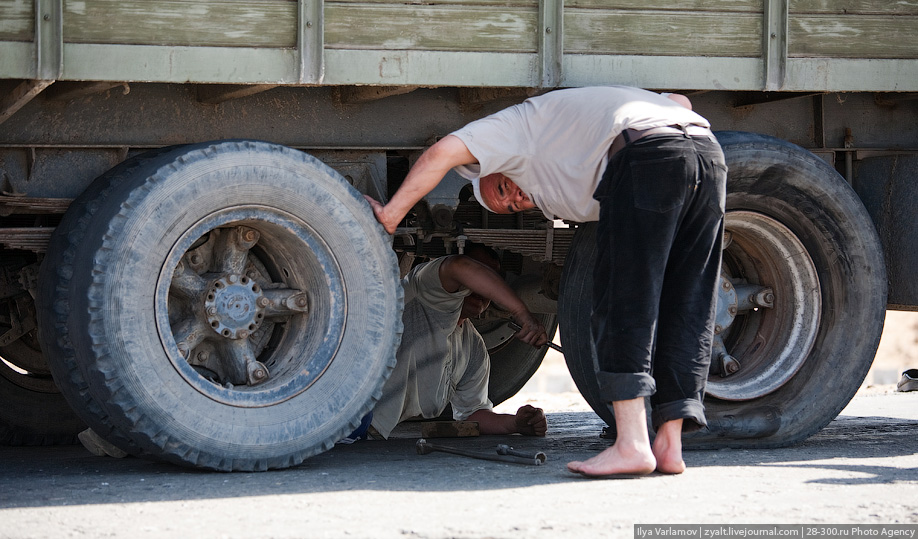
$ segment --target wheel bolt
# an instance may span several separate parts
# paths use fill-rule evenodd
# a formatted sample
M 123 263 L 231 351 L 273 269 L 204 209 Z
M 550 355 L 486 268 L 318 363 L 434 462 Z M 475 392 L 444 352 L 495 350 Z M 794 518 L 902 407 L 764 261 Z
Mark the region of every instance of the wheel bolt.
M 270 304 L 270 300 L 262 295 L 262 297 L 257 298 L 256 303 L 258 307 L 265 308 Z
M 299 296 L 296 300 L 296 305 L 299 307 L 306 307 L 308 304 L 308 299 L 304 296 Z

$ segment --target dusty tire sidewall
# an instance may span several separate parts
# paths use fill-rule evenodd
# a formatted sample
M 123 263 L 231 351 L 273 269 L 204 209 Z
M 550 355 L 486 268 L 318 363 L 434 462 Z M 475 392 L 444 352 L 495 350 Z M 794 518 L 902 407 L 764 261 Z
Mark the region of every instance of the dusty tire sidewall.
M 317 160 L 288 148 L 262 143 L 236 141 L 191 147 L 147 178 L 138 178 L 101 236 L 103 240 L 94 254 L 96 272 L 85 276 L 91 317 L 88 330 L 92 343 L 93 368 L 89 372 L 91 390 L 104 402 L 119 403 L 118 394 L 132 396 L 111 409 L 113 421 L 145 450 L 176 462 L 218 469 L 253 469 L 288 466 L 325 449 L 359 422 L 359 417 L 369 409 L 392 365 L 400 331 L 391 321 L 400 318 L 401 301 L 395 259 L 365 201 L 343 181 Z M 156 328 L 155 304 L 156 283 L 171 248 L 186 230 L 211 212 L 237 205 L 274 207 L 308 220 L 315 232 L 335 248 L 348 303 L 356 307 L 362 299 L 372 298 L 371 309 L 351 308 L 336 356 L 310 388 L 284 401 L 261 407 L 237 407 L 216 402 L 188 385 L 169 360 Z

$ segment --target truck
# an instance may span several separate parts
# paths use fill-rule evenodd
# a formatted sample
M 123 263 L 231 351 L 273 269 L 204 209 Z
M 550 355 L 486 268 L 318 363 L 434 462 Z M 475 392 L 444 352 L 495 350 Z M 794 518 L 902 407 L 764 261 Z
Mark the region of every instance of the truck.
M 799 443 L 829 423 L 853 397 L 874 360 L 887 309 L 918 309 L 918 31 L 918 2 L 908 0 L 428 0 L 0 0 L 0 443 L 11 444 L 67 443 L 87 427 L 128 453 L 194 467 L 228 471 L 285 468 L 332 447 L 373 407 L 394 360 L 402 329 L 400 276 L 419 261 L 461 251 L 472 241 L 499 251 L 508 281 L 552 332 L 558 329 L 571 376 L 595 412 L 612 425 L 612 411 L 598 396 L 589 331 L 594 229 L 592 224 L 546 220 L 537 210 L 511 216 L 489 214 L 476 203 L 465 180 L 452 173 L 413 210 L 392 237 L 383 232 L 362 195 L 386 201 L 424 149 L 456 128 L 534 95 L 567 87 L 626 85 L 685 94 L 714 127 L 729 164 L 728 195 L 715 342 L 705 399 L 709 428 L 686 437 L 688 447 L 771 447 Z M 506 314 L 494 307 L 475 322 L 492 355 L 490 398 L 497 404 L 516 393 L 540 365 L 544 352 L 515 341 Z

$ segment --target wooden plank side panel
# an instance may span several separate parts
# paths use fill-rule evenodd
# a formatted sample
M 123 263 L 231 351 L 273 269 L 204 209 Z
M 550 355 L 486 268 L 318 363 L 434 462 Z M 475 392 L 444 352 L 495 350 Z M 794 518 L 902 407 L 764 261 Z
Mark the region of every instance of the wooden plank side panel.
M 445 6 L 459 6 L 473 8 L 487 7 L 506 8 L 530 8 L 537 9 L 539 5 L 539 0 L 436 0 L 436 2 L 432 2 L 428 0 L 407 0 L 403 1 L 385 0 L 335 0 L 332 2 L 326 2 L 326 6 L 331 3 L 338 4 L 369 4 L 399 6 L 413 5 L 420 6 L 434 4 Z
M 678 56 L 762 57 L 762 40 L 763 22 L 761 13 L 714 13 L 642 11 L 620 10 L 571 10 L 564 13 L 564 49 L 566 53 L 581 54 L 624 54 Z
M 789 11 L 791 15 L 798 14 L 845 14 L 849 15 L 860 14 L 914 15 L 918 15 L 918 0 L 789 0 Z
M 796 15 L 789 19 L 788 38 L 788 56 L 793 57 L 867 58 L 880 59 L 918 59 L 918 16 L 868 16 Z
M 64 42 L 79 43 L 185 46 L 269 47 L 276 48 L 296 46 L 297 5 L 295 0 L 262 0 L 245 2 L 236 0 L 198 0 L 193 2 L 177 0 L 64 0 Z
M 763 0 L 564 0 L 565 8 L 580 9 L 619 9 L 642 10 L 687 11 L 699 12 L 703 11 L 722 12 L 740 12 L 763 13 Z
M 497 7 L 482 7 L 427 5 L 390 5 L 326 3 L 325 8 L 325 45 L 329 49 L 419 50 L 519 52 L 533 52 L 537 49 L 538 10 L 536 5 L 512 9 Z
M 33 0 L 14 0 L 8 1 L 0 2 L 0 41 L 33 41 L 35 34 L 35 27 L 33 4 Z

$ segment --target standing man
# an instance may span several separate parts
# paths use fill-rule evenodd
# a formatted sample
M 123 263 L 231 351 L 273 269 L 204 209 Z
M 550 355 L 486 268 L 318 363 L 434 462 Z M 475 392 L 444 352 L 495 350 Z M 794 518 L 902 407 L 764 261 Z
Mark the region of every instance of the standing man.
M 684 471 L 681 434 L 706 426 L 702 401 L 711 350 L 717 281 L 719 275 L 725 199 L 726 168 L 723 153 L 704 118 L 690 110 L 684 96 L 666 96 L 631 87 L 595 87 L 553 91 L 472 123 L 437 142 L 420 157 L 393 198 L 384 206 L 370 199 L 376 217 L 391 234 L 409 210 L 453 168 L 472 181 L 477 200 L 494 213 L 510 213 L 538 207 L 548 217 L 584 222 L 599 221 L 597 236 L 598 258 L 594 269 L 593 334 L 599 367 L 597 378 L 602 399 L 613 404 L 617 434 L 614 445 L 585 462 L 570 462 L 569 470 L 590 477 L 649 474 L 655 470 L 675 474 Z M 646 427 L 644 401 L 650 395 L 656 436 L 651 447 Z

